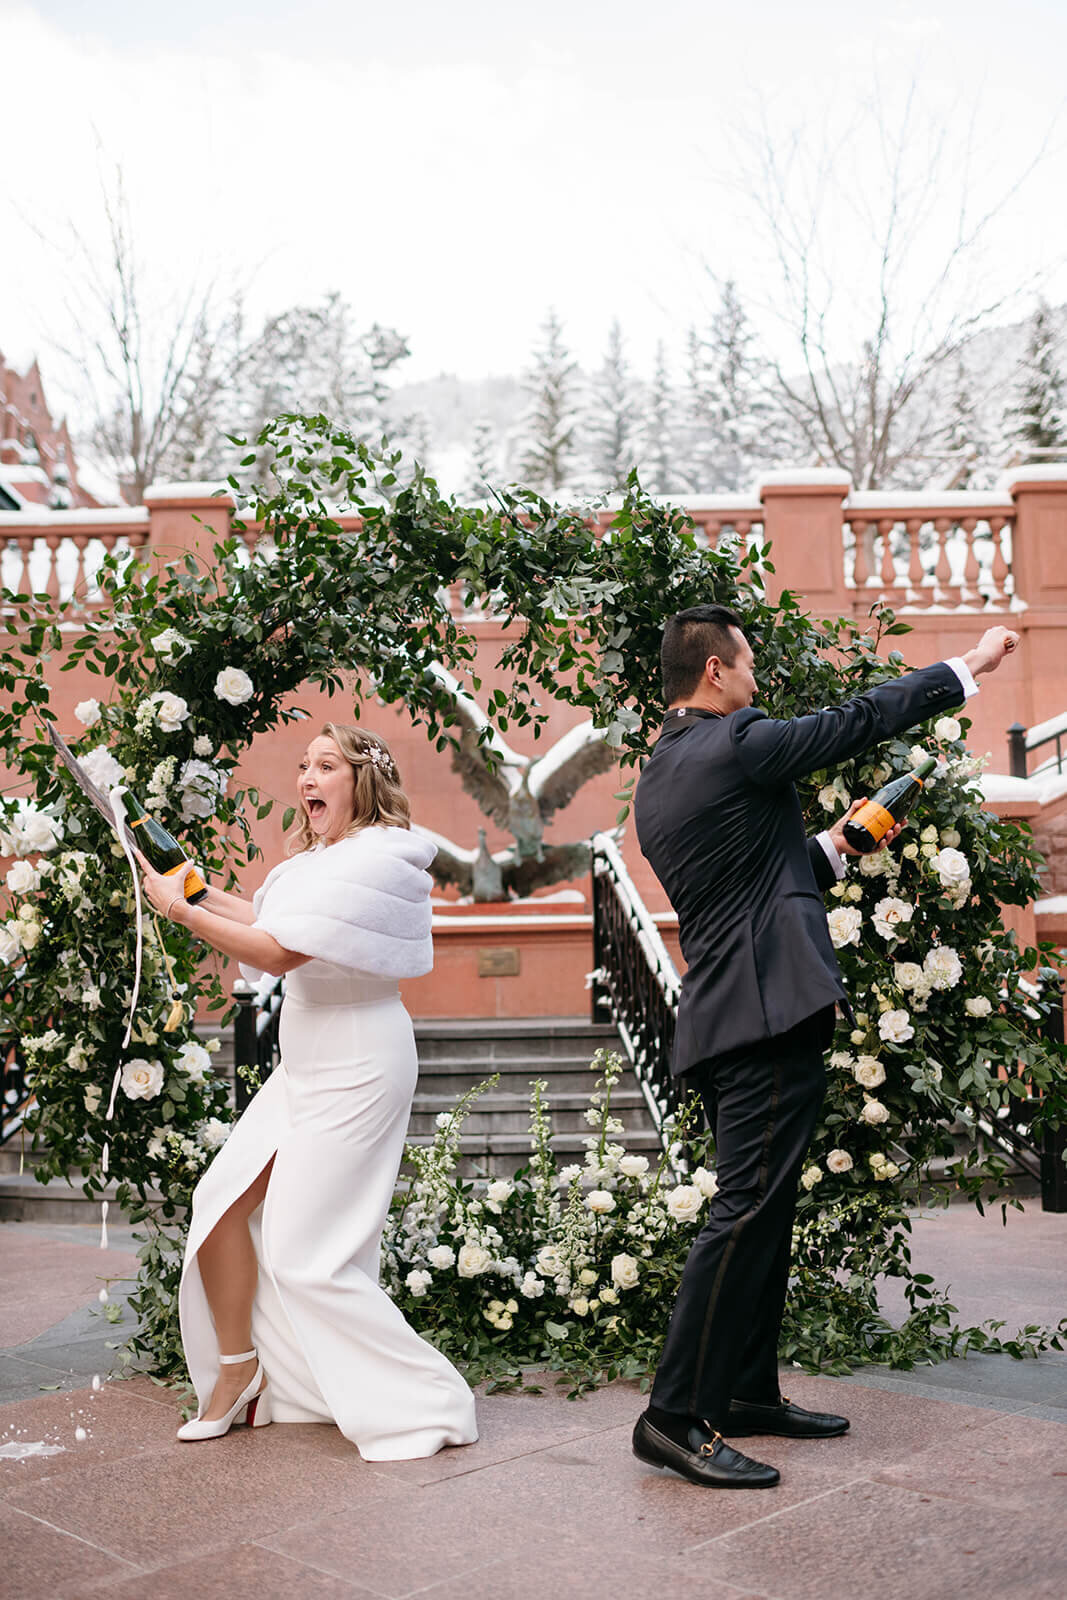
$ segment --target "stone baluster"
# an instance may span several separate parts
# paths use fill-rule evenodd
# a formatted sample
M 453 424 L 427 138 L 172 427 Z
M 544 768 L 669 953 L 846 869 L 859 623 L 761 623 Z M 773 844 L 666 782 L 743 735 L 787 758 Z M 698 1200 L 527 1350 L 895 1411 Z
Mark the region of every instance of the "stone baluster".
M 977 519 L 973 517 L 960 517 L 958 525 L 966 540 L 966 551 L 962 576 L 961 599 L 966 600 L 978 597 L 980 570 L 975 545 L 975 534 L 977 526 Z
M 1004 552 L 1004 530 L 1010 527 L 1010 519 L 1005 516 L 994 516 L 989 518 L 989 524 L 993 547 L 992 556 L 992 566 L 993 604 L 998 607 L 1002 606 L 1007 596 L 1007 580 L 1009 573 L 1009 568 Z
M 887 590 L 896 587 L 896 572 L 892 546 L 892 535 L 896 524 L 893 518 L 880 519 L 877 525 L 881 541 L 881 553 L 880 578 L 882 586 Z
M 922 598 L 923 579 L 924 575 L 921 557 L 921 530 L 924 523 L 920 517 L 906 518 L 905 527 L 908 549 L 907 577 L 908 581 L 908 598 L 914 604 Z
M 932 521 L 935 532 L 937 555 L 934 571 L 934 598 L 940 600 L 947 597 L 951 579 L 951 569 L 946 546 L 947 536 L 953 525 L 953 519 L 939 516 Z

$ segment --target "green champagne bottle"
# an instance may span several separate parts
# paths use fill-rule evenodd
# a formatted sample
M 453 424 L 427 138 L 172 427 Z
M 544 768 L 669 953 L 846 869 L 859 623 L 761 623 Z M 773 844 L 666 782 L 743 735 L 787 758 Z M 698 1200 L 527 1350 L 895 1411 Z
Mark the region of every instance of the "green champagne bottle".
M 157 818 L 148 813 L 128 788 L 124 794 L 127 821 L 139 848 L 157 872 L 167 876 L 175 875 L 185 870 L 184 894 L 187 901 L 195 905 L 206 897 L 207 887 L 197 870 L 187 865 L 187 852 Z
M 853 816 L 844 823 L 843 834 L 848 843 L 862 853 L 868 853 L 876 849 L 885 835 L 911 811 L 924 787 L 924 782 L 936 765 L 936 757 L 927 757 L 913 772 L 891 780 L 861 806 Z

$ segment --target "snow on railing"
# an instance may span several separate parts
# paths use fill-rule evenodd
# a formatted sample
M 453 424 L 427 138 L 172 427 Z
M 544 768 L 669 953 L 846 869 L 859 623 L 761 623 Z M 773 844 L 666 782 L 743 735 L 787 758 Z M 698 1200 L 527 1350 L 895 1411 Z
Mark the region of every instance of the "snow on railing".
M 1012 570 L 1012 537 L 1015 509 L 1011 496 L 997 492 L 941 491 L 935 493 L 860 491 L 851 493 L 842 511 L 846 583 L 880 597 L 897 611 L 1008 610 L 1018 607 Z

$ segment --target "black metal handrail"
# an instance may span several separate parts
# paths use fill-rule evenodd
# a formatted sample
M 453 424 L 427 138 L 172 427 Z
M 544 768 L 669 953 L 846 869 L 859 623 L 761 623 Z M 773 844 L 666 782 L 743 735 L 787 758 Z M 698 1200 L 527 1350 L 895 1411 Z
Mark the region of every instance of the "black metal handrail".
M 257 1090 L 278 1064 L 280 1059 L 279 1024 L 285 979 L 265 977 L 257 987 L 237 979 L 232 990 L 236 1006 L 233 1024 L 235 1105 L 238 1112 L 243 1111 Z
M 1007 730 L 1009 754 L 1009 770 L 1011 776 L 1025 779 L 1029 776 L 1028 757 L 1030 752 L 1054 743 L 1056 748 L 1055 770 L 1062 774 L 1064 757 L 1063 742 L 1067 737 L 1067 726 L 1037 737 L 1017 720 Z M 1052 770 L 1050 761 L 1043 770 Z
M 679 1110 L 688 1095 L 670 1072 L 680 985 L 679 974 L 658 930 L 634 886 L 613 837 L 600 833 L 592 839 L 592 886 L 594 969 L 592 987 L 592 1021 L 615 1023 L 658 1132 L 666 1139 L 665 1120 Z
M 21 1129 L 27 1112 L 33 1101 L 33 1090 L 27 1082 L 25 1064 L 19 1056 L 17 1036 L 0 1057 L 0 1146 Z M 7 989 L 0 998 L 0 1006 L 6 1009 L 14 998 L 12 991 Z
M 1055 1128 L 1045 1125 L 1036 1134 L 1032 1126 L 1044 1109 L 1044 1096 L 1028 1095 L 1023 1097 L 1009 1097 L 1008 1104 L 995 1114 L 986 1113 L 978 1117 L 978 1127 L 987 1138 L 1013 1157 L 1023 1171 L 1039 1182 L 1043 1211 L 1059 1213 L 1067 1212 L 1067 1119 Z M 1042 1016 L 1037 1032 L 1052 1042 L 1062 1045 L 1064 1041 L 1063 982 L 1057 977 L 1045 979 L 1045 991 L 1054 998 L 1050 1010 Z

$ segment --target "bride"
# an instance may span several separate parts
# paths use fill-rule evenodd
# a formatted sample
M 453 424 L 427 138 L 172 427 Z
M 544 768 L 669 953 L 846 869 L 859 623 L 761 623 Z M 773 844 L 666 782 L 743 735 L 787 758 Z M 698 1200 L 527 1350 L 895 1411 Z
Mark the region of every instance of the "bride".
M 435 847 L 410 831 L 408 803 L 386 743 L 362 728 L 328 723 L 308 747 L 299 768 L 300 831 L 291 857 L 273 869 L 251 902 L 213 888 L 197 907 L 141 857 L 146 892 L 154 907 L 257 977 L 260 971 L 289 977 L 279 1023 L 282 1064 L 257 1093 L 196 1189 L 180 1296 L 181 1327 L 187 1362 L 199 1400 L 199 1416 L 178 1430 L 181 1440 L 217 1438 L 235 1422 L 334 1422 L 368 1460 L 412 1459 L 477 1439 L 473 1394 L 446 1358 L 413 1331 L 378 1282 L 380 1240 L 400 1162 L 418 1069 L 412 1024 L 398 994 L 397 979 L 422 974 L 432 966 L 429 864 Z

